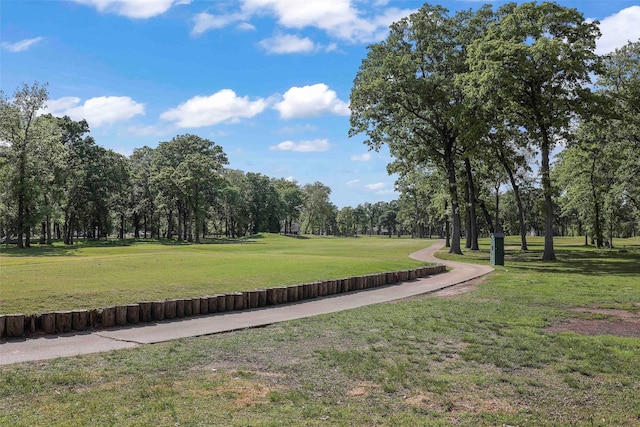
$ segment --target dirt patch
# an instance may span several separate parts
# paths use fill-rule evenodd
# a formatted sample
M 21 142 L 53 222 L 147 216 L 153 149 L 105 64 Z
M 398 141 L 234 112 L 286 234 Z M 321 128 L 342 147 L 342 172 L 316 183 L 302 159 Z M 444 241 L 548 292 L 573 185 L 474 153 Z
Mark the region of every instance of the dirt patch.
M 485 277 L 481 277 L 479 278 L 473 279 L 456 285 L 445 288 L 435 292 L 428 294 L 432 296 L 443 298 L 448 298 L 457 296 L 468 292 L 476 289 L 477 286 L 485 281 Z
M 583 335 L 591 336 L 600 335 L 608 335 L 624 337 L 640 338 L 640 312 L 636 312 L 618 309 L 582 308 L 573 308 L 568 311 L 603 316 L 604 318 L 589 319 L 581 318 L 570 318 L 546 328 L 549 332 L 574 332 Z
M 360 397 L 369 395 L 375 388 L 379 388 L 376 385 L 370 382 L 360 382 L 354 387 L 347 391 L 347 395 L 351 397 Z

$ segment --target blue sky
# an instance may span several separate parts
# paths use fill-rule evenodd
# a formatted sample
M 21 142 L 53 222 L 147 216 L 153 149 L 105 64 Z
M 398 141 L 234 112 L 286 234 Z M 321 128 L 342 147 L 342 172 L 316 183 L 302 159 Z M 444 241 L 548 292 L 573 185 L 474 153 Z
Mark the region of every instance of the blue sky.
M 349 93 L 368 44 L 384 39 L 388 25 L 420 7 L 424 2 L 411 0 L 54 0 L 0 0 L 0 89 L 10 95 L 21 83 L 48 82 L 50 97 L 47 110 L 55 115 L 68 115 L 77 120 L 85 117 L 98 144 L 127 155 L 144 144 L 152 147 L 179 134 L 192 133 L 215 141 L 228 154 L 231 168 L 296 180 L 300 185 L 320 181 L 332 188 L 332 201 L 339 207 L 395 199 L 394 176 L 387 176 L 386 167 L 390 160 L 388 152 L 369 152 L 363 142 L 365 135 L 349 138 Z M 579 9 L 585 17 L 601 21 L 602 37 L 597 49 L 602 54 L 640 37 L 640 6 L 637 1 L 562 1 L 558 2 Z M 442 1 L 441 5 L 453 11 L 478 7 L 486 2 L 464 1 Z M 496 8 L 505 2 L 495 1 Z

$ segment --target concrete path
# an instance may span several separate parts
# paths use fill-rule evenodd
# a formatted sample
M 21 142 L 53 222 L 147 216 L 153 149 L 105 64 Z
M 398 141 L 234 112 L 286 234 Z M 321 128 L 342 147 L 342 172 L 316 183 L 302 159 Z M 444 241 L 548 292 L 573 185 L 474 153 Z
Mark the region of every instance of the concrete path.
M 0 365 L 49 359 L 116 350 L 188 337 L 201 336 L 247 328 L 263 326 L 279 322 L 336 312 L 373 304 L 391 301 L 435 291 L 484 275 L 494 270 L 488 266 L 441 260 L 435 258 L 433 254 L 444 246 L 444 241 L 439 241 L 430 247 L 411 254 L 411 258 L 423 261 L 442 263 L 454 269 L 448 272 L 395 285 L 320 298 L 299 302 L 243 311 L 208 315 L 136 326 L 101 330 L 93 332 L 58 335 L 7 341 L 0 343 Z

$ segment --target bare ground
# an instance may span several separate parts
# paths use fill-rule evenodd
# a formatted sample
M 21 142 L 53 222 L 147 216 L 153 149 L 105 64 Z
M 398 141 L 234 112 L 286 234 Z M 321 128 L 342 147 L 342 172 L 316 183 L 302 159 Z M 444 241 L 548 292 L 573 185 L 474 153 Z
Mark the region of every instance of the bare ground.
M 610 335 L 624 337 L 640 338 L 640 312 L 618 309 L 587 308 L 583 307 L 570 309 L 570 311 L 586 315 L 590 315 L 596 318 L 586 318 L 580 317 L 570 318 L 549 326 L 546 330 L 553 332 L 574 332 L 579 334 L 592 336 L 597 335 Z

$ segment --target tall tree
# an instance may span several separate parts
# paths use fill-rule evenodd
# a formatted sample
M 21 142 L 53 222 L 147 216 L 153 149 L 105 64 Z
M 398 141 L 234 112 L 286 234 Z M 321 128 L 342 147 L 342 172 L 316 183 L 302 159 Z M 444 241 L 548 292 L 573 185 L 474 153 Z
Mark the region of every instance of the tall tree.
M 18 247 L 30 246 L 31 227 L 38 223 L 40 219 L 38 202 L 43 184 L 43 176 L 48 170 L 47 155 L 55 144 L 55 124 L 47 118 L 38 116 L 41 109 L 45 107 L 48 96 L 46 85 L 41 85 L 37 82 L 30 86 L 25 84 L 16 90 L 12 99 L 8 99 L 3 92 L 0 92 L 0 140 L 8 145 L 6 151 L 7 161 L 3 166 L 8 169 L 3 175 L 8 179 L 8 183 L 11 190 L 9 204 L 15 205 L 15 216 L 12 222 L 18 238 Z
M 199 236 L 203 226 L 206 209 L 215 189 L 221 186 L 222 165 L 229 163 L 226 156 L 221 147 L 212 141 L 190 134 L 176 136 L 169 141 L 161 142 L 156 149 L 153 164 L 153 171 L 152 182 L 158 190 L 160 202 L 167 212 L 168 232 L 168 238 L 171 234 L 172 213 L 177 210 L 178 228 L 178 240 L 192 240 L 193 236 L 191 225 L 194 215 L 196 226 L 196 241 L 199 241 Z
M 587 22 L 577 10 L 563 7 L 554 3 L 507 3 L 497 11 L 497 20 L 490 25 L 484 36 L 470 44 L 468 61 L 471 71 L 468 92 L 501 113 L 510 126 L 525 128 L 540 151 L 542 185 L 545 203 L 545 244 L 542 260 L 555 260 L 553 241 L 553 219 L 552 184 L 550 174 L 550 153 L 558 141 L 569 136 L 571 120 L 584 110 L 585 104 L 591 100 L 587 86 L 590 82 L 590 73 L 596 70 L 599 59 L 594 52 L 596 39 L 600 34 L 596 22 Z
M 157 223 L 155 199 L 152 192 L 151 179 L 154 150 L 147 146 L 135 149 L 130 157 L 131 170 L 133 183 L 132 194 L 132 211 L 134 226 L 134 236 L 139 239 L 140 220 L 142 219 L 143 237 L 147 239 L 147 234 L 150 228 L 151 238 L 159 235 Z
M 291 181 L 284 179 L 277 179 L 274 183 L 280 197 L 282 209 L 282 213 L 284 216 L 284 230 L 285 234 L 292 233 L 293 222 L 299 220 L 304 204 L 304 194 L 296 182 Z
M 305 217 L 304 226 L 304 233 L 311 231 L 314 235 L 316 232 L 319 234 L 327 232 L 327 226 L 330 221 L 334 207 L 329 200 L 331 189 L 320 182 L 316 182 L 312 184 L 306 184 L 302 189 L 305 194 L 304 203 L 304 213 Z
M 615 151 L 620 154 L 621 165 L 616 172 L 617 184 L 618 189 L 626 201 L 633 205 L 635 210 L 640 214 L 640 158 L 638 154 L 640 150 L 640 40 L 628 44 L 605 56 L 603 73 L 597 83 L 599 88 L 612 102 L 612 111 L 607 119 L 608 141 L 616 146 Z
M 453 223 L 453 236 L 449 253 L 461 254 L 460 239 L 461 229 L 456 162 L 458 149 L 464 138 L 463 131 L 469 124 L 465 114 L 468 110 L 464 93 L 456 82 L 456 76 L 467 71 L 468 67 L 465 62 L 467 44 L 475 37 L 490 15 L 490 9 L 485 7 L 476 12 L 461 12 L 452 17 L 443 7 L 426 5 L 410 16 L 391 25 L 389 35 L 385 41 L 369 46 L 367 54 L 355 78 L 351 94 L 351 123 L 350 136 L 365 132 L 369 138 L 365 143 L 376 150 L 387 143 L 393 156 L 408 162 L 420 165 L 430 163 L 439 166 L 447 177 L 449 198 Z

